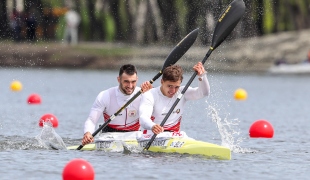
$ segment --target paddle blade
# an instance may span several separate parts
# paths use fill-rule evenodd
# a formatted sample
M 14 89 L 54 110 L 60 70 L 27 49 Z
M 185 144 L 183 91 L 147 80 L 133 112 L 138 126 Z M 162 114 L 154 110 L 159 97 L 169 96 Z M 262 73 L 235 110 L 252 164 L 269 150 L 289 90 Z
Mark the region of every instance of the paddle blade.
M 244 0 L 234 0 L 223 12 L 220 16 L 220 17 L 216 25 L 213 36 L 212 41 L 211 48 L 212 46 L 213 50 L 217 48 L 226 38 L 232 31 L 238 23 L 241 18 L 245 12 L 245 5 L 243 1 Z
M 167 67 L 176 63 L 187 51 L 193 44 L 195 41 L 198 35 L 199 27 L 191 32 L 178 43 L 176 47 L 172 50 L 166 59 L 166 60 L 163 66 L 162 71 Z

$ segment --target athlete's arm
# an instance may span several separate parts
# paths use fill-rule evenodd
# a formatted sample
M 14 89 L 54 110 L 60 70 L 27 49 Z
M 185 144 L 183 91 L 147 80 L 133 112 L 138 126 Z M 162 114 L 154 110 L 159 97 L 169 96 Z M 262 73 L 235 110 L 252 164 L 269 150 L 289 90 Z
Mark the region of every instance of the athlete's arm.
M 185 99 L 190 100 L 194 100 L 202 98 L 209 95 L 210 93 L 210 87 L 209 82 L 207 78 L 206 72 L 201 62 L 199 62 L 192 68 L 197 72 L 198 78 L 198 87 L 193 88 L 191 87 L 188 88 L 184 95 Z
M 109 94 L 107 91 L 104 91 L 100 92 L 95 101 L 93 104 L 88 117 L 84 125 L 84 134 L 87 132 L 93 133 L 95 130 L 96 125 L 99 119 L 102 115 L 104 110 L 108 105 L 109 99 Z
M 155 124 L 156 123 L 152 122 L 151 117 L 153 112 L 154 98 L 151 92 L 147 92 L 143 94 L 142 95 L 141 100 L 139 108 L 139 122 L 142 128 L 144 129 L 151 130 L 152 128 Z

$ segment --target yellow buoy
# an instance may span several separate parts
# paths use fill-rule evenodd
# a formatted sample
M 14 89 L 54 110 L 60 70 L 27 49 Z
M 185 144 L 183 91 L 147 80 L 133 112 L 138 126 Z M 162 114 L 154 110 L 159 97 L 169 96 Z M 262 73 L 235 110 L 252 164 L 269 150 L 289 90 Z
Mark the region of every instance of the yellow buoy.
M 10 86 L 12 91 L 21 91 L 22 90 L 22 86 L 21 82 L 20 82 L 16 80 L 15 80 L 11 82 L 11 86 Z
M 240 88 L 239 88 L 235 91 L 234 96 L 234 98 L 237 100 L 243 100 L 247 99 L 247 93 L 244 89 Z

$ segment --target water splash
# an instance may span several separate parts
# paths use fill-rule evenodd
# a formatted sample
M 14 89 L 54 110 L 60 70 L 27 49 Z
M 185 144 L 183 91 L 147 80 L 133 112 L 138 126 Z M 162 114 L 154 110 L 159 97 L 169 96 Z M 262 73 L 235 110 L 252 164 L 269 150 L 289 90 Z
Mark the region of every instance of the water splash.
M 1 136 L 0 134 L 0 151 L 15 150 L 34 150 L 41 149 L 45 148 L 41 145 L 37 143 L 37 140 L 33 139 L 34 138 L 30 139 L 25 137 L 19 136 Z
M 212 117 L 212 121 L 216 123 L 219 132 L 221 137 L 222 142 L 222 146 L 224 146 L 230 148 L 232 152 L 237 153 L 243 153 L 252 152 L 254 151 L 244 148 L 243 149 L 240 145 L 244 138 L 240 137 L 240 129 L 237 129 L 240 121 L 237 119 L 228 120 L 227 116 L 223 119 L 220 117 L 218 111 L 213 106 L 209 105 L 209 108 L 211 111 L 209 115 Z
M 62 139 L 55 131 L 53 127 L 51 122 L 48 121 L 43 123 L 43 127 L 41 133 L 35 137 L 41 145 L 48 149 L 57 149 L 55 150 L 63 149 L 67 149 L 65 144 Z

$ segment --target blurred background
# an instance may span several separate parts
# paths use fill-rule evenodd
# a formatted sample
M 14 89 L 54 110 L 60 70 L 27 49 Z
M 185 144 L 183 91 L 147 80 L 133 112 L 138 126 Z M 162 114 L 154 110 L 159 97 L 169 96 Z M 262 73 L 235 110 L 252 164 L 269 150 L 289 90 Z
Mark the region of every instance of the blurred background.
M 76 66 L 87 66 L 91 69 L 90 61 L 94 62 L 97 57 L 105 58 L 111 60 L 135 54 L 140 50 L 132 51 L 132 47 L 136 45 L 145 46 L 160 45 L 171 46 L 176 44 L 187 34 L 196 28 L 200 27 L 200 34 L 197 39 L 196 45 L 206 47 L 212 39 L 212 35 L 217 19 L 226 6 L 232 1 L 228 0 L 134 0 L 55 0 L 51 1 L 45 0 L 1 0 L 0 5 L 0 14 L 1 18 L 0 37 L 3 42 L 27 42 L 36 43 L 36 50 L 29 47 L 19 47 L 38 55 L 38 58 L 47 60 L 51 57 L 47 53 L 47 49 L 54 49 L 52 57 L 58 61 L 66 61 L 66 64 L 58 62 L 54 66 L 60 65 L 70 67 L 74 64 L 59 54 L 58 45 L 48 47 L 46 43 L 62 42 L 64 44 L 75 46 L 81 43 L 78 47 L 68 49 L 68 53 L 75 50 L 76 57 L 83 57 Z M 258 64 L 256 70 L 264 70 L 276 60 L 285 57 L 290 62 L 298 62 L 303 60 L 306 56 L 310 43 L 303 37 L 309 35 L 310 21 L 310 0 L 244 0 L 246 7 L 246 13 L 232 34 L 228 37 L 227 41 L 238 40 L 239 44 L 231 44 L 230 49 L 240 48 L 240 42 L 248 47 L 241 48 L 253 48 L 235 55 L 232 49 L 225 50 L 229 55 L 222 54 L 223 59 L 233 65 L 235 60 L 242 63 L 241 58 L 254 65 L 257 60 L 266 64 L 259 66 Z M 11 51 L 2 53 L 7 54 L 0 65 L 5 66 L 26 66 L 30 63 L 18 62 L 19 57 L 10 57 L 12 53 L 17 52 L 15 43 Z M 263 50 L 266 57 L 253 56 L 253 51 L 259 49 L 255 46 L 264 48 L 266 44 L 270 47 L 274 47 L 270 41 L 274 41 L 281 48 L 272 52 Z M 290 34 L 272 39 L 260 44 L 266 35 L 275 35 L 284 32 L 298 32 L 299 34 Z M 169 50 L 156 50 L 158 54 L 150 52 L 148 56 L 161 58 L 169 53 Z M 296 48 L 284 45 L 287 42 L 291 43 L 299 38 L 304 42 L 293 44 Z M 92 67 L 102 67 L 109 64 L 107 60 L 103 65 L 96 63 Z M 239 68 L 233 67 L 229 69 L 233 70 L 244 69 L 245 65 L 241 65 Z M 201 50 L 196 50 L 201 53 L 193 58 L 202 58 Z M 23 60 L 27 60 L 27 54 L 22 54 Z M 30 66 L 41 65 L 37 61 Z M 45 63 L 41 62 L 42 67 L 52 63 Z M 36 53 L 46 51 L 44 55 Z M 118 47 L 123 43 L 125 47 Z M 306 35 L 302 34 L 306 29 Z M 5 62 L 9 59 L 11 63 Z M 82 45 L 88 43 L 86 47 Z M 110 43 L 107 48 L 106 43 Z M 23 53 L 21 49 L 18 53 Z

